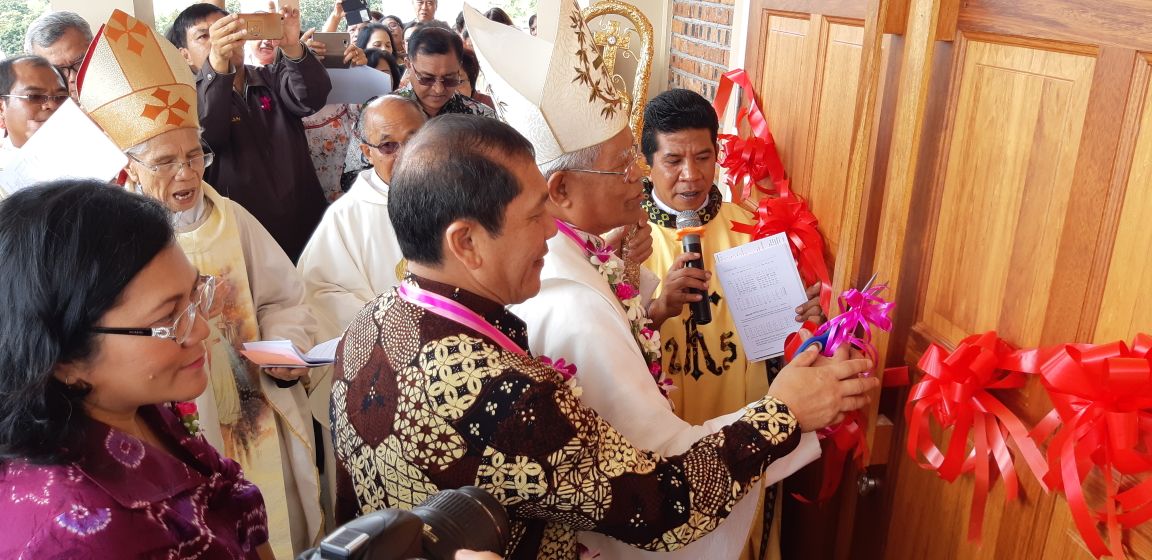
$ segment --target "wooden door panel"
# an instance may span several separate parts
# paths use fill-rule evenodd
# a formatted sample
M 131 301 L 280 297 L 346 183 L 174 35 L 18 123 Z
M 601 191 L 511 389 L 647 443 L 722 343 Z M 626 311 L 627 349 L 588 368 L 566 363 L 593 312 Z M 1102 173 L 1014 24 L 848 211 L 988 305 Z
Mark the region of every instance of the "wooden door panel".
M 783 162 L 790 175 L 794 175 L 798 160 L 803 157 L 806 140 L 804 136 L 808 123 L 804 116 L 809 114 L 811 103 L 811 78 L 816 62 L 810 54 L 812 35 L 819 35 L 819 25 L 814 25 L 807 14 L 786 14 L 768 13 L 764 21 L 767 28 L 766 41 L 764 48 L 763 65 L 759 68 L 757 90 Z
M 823 18 L 825 28 L 821 42 L 823 53 L 817 58 L 820 66 L 814 81 L 812 97 L 817 101 L 809 119 L 813 122 L 806 158 L 808 165 L 793 172 L 796 188 L 809 202 L 811 210 L 820 219 L 829 254 L 837 255 L 842 223 L 845 193 L 855 114 L 855 101 L 858 90 L 864 29 L 859 23 L 843 23 Z
M 1139 58 L 1138 80 L 1134 80 L 1133 92 L 1143 101 L 1135 106 L 1139 109 L 1133 133 L 1135 140 L 1126 181 L 1125 196 L 1118 225 L 1096 328 L 1095 340 L 1102 343 L 1121 339 L 1130 341 L 1137 332 L 1152 332 L 1152 230 L 1148 213 L 1152 206 L 1152 86 L 1152 56 Z
M 918 149 L 915 200 L 930 202 L 909 210 L 927 214 L 908 221 L 907 240 L 898 246 L 905 256 L 894 261 L 902 270 L 899 304 L 913 306 L 888 349 L 892 362 L 914 364 L 930 342 L 950 347 L 967 335 L 993 329 L 1014 345 L 1030 347 L 1065 342 L 1120 340 L 1150 328 L 1152 279 L 1152 231 L 1145 218 L 1152 210 L 1152 103 L 1149 91 L 1152 59 L 1140 51 L 1148 46 L 1141 17 L 1149 4 L 1112 0 L 1090 6 L 1063 0 L 1049 0 L 1041 12 L 1019 8 L 1036 4 L 1031 0 L 965 0 L 958 5 L 956 33 L 939 35 L 955 38 L 951 66 L 933 71 L 932 82 L 949 84 L 946 101 L 929 101 L 946 107 L 928 123 L 924 111 L 902 117 L 921 120 L 924 142 Z M 950 484 L 900 454 L 893 468 L 893 506 L 884 558 L 1059 559 L 1090 558 L 1062 496 L 1044 493 L 1026 470 L 1021 470 L 1022 500 L 1005 503 L 1002 483 L 997 483 L 988 498 L 981 543 L 966 542 L 973 485 L 971 473 Z M 995 394 L 1028 424 L 1034 424 L 1052 407 L 1038 380 L 1032 379 L 1025 388 Z M 1146 525 L 1129 532 L 1126 541 L 1136 558 L 1152 557 L 1152 528 Z M 1090 504 L 1101 504 L 1105 488 L 1095 474 L 1083 486 Z M 940 8 L 948 0 L 914 0 L 915 6 Z M 1127 6 L 1137 10 L 1116 18 Z M 893 250 L 881 241 L 878 252 Z
M 781 13 L 766 9 L 762 18 L 766 39 L 763 46 L 762 65 L 756 72 L 757 88 L 780 154 L 792 180 L 792 188 L 809 201 L 812 210 L 818 217 L 830 254 L 835 256 L 839 239 L 856 107 L 864 33 L 863 22 L 814 14 Z
M 921 321 L 952 345 L 969 334 L 995 329 L 1007 338 L 1025 346 L 1038 343 L 1050 287 L 1055 278 L 1055 259 L 1068 201 L 1073 189 L 1072 175 L 1093 72 L 1093 59 L 1088 56 L 1040 50 L 985 41 L 969 41 L 962 37 L 946 164 L 935 243 L 932 247 Z

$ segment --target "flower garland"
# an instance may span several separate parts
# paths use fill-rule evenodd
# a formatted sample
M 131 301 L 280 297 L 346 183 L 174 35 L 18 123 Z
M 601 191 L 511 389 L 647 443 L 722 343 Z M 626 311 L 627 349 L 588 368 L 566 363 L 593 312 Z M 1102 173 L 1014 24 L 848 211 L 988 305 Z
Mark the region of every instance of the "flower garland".
M 661 342 L 659 332 L 650 327 L 651 322 L 643 306 L 639 289 L 626 281 L 623 263 L 614 253 L 613 248 L 609 245 L 599 245 L 590 240 L 585 240 L 569 225 L 557 219 L 558 229 L 568 237 L 582 246 L 589 261 L 609 284 L 617 298 L 625 309 L 633 336 L 637 343 L 649 368 L 649 372 L 661 393 L 666 398 L 675 387 L 664 371 L 661 364 Z
M 568 363 L 562 358 L 558 359 L 554 361 L 547 356 L 540 355 L 537 359 L 540 362 L 550 367 L 558 373 L 563 380 L 565 385 L 569 388 L 575 397 L 578 398 L 582 396 L 582 389 L 577 383 L 576 375 L 577 371 L 575 364 Z

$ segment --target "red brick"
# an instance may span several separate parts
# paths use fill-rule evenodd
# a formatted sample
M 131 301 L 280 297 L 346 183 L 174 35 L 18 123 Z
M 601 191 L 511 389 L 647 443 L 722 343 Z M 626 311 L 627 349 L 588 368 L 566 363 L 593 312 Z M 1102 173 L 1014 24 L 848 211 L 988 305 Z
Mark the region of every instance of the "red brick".
M 728 62 L 729 49 L 693 42 L 688 40 L 682 36 L 673 35 L 671 49 L 679 51 L 685 54 L 721 65 L 726 65 Z

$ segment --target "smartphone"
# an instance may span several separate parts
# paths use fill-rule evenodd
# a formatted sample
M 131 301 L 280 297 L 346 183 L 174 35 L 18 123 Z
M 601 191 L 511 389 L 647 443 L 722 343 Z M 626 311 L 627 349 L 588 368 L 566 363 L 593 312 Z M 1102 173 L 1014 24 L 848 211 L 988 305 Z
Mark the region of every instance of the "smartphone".
M 368 7 L 365 0 L 342 0 L 341 4 L 345 13 L 346 22 L 349 26 L 369 22 L 370 18 L 368 11 Z
M 349 68 L 343 61 L 345 51 L 350 43 L 350 38 L 348 34 L 343 32 L 318 32 L 313 35 L 313 40 L 321 42 L 326 46 L 326 54 L 323 59 L 323 63 L 326 68 Z
M 262 12 L 258 13 L 242 13 L 237 16 L 246 22 L 247 30 L 246 40 L 260 40 L 267 39 L 271 40 L 283 38 L 282 16 L 278 13 L 271 13 Z

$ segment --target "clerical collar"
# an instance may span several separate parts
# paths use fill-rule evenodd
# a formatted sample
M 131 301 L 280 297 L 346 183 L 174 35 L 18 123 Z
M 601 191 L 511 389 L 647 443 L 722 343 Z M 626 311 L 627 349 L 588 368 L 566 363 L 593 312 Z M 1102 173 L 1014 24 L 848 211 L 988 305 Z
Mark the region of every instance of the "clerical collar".
M 643 182 L 646 196 L 642 202 L 642 206 L 648 215 L 649 221 L 653 224 L 672 229 L 676 228 L 677 211 L 657 199 L 650 179 L 644 177 Z M 709 191 L 708 199 L 701 208 L 696 209 L 702 224 L 707 224 L 718 215 L 723 199 L 719 190 L 714 184 Z
M 420 288 L 451 299 L 475 312 L 523 349 L 528 350 L 527 330 L 526 323 L 506 309 L 504 305 L 464 289 L 425 278 L 409 273 L 408 279 L 416 283 Z

